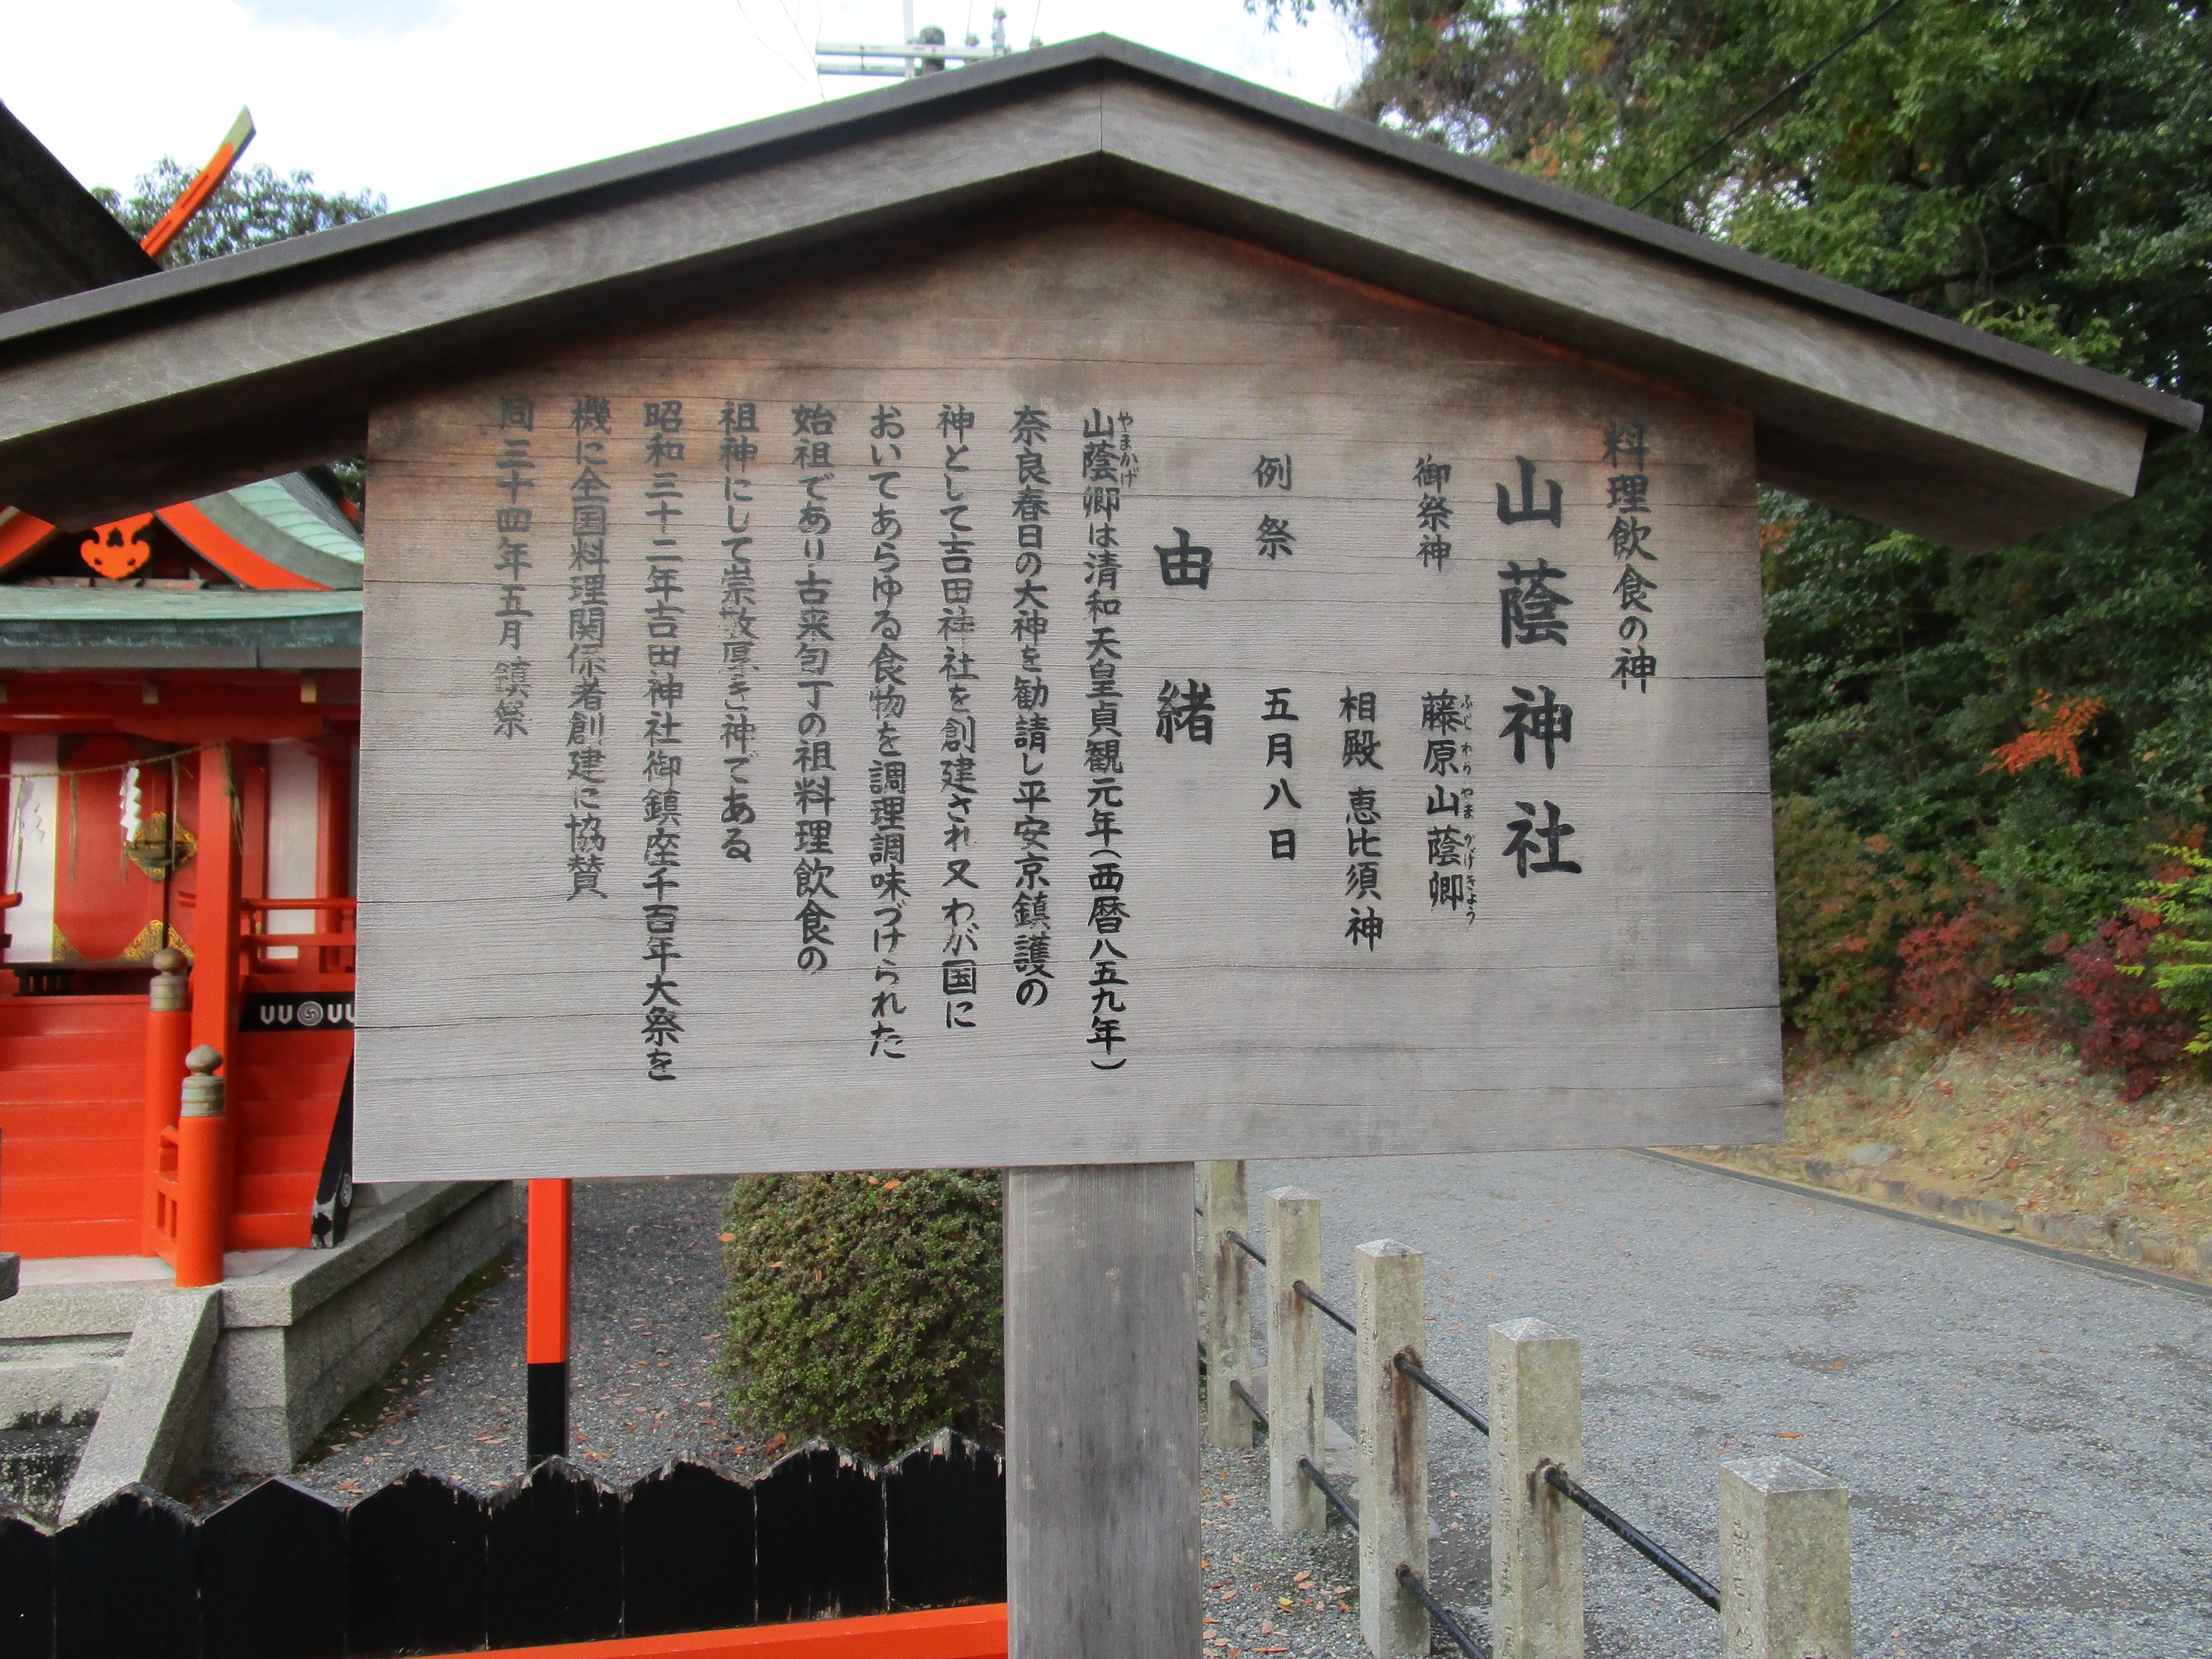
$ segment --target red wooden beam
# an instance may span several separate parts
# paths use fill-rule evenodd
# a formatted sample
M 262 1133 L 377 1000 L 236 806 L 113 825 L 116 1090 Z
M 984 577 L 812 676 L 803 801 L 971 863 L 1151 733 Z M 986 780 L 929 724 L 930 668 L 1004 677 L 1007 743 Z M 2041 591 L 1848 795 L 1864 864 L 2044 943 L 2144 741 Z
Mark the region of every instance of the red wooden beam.
M 198 508 L 188 502 L 160 508 L 157 516 L 191 546 L 244 586 L 259 590 L 326 591 L 324 585 L 290 571 L 261 556 L 221 529 Z
M 1000 1604 L 871 1617 L 502 1650 L 504 1659 L 1007 1659 L 1008 1634 L 1006 1606 Z
M 332 728 L 349 729 L 359 720 L 357 672 L 315 671 L 316 702 L 301 702 L 301 674 L 211 669 L 179 671 L 150 676 L 143 671 L 26 672 L 0 677 L 0 731 L 32 733 L 121 732 L 185 746 L 224 738 L 245 743 L 321 737 Z M 148 684 L 154 685 L 158 702 L 147 702 Z
M 20 509 L 0 506 L 0 573 L 33 550 L 55 527 L 51 524 Z

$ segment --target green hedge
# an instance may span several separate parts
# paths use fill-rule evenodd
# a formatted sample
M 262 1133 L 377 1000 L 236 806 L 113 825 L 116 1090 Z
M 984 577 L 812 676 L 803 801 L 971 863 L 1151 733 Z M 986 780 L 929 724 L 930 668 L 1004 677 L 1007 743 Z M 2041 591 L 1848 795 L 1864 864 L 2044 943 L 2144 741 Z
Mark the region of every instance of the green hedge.
M 1002 1408 L 1002 1194 L 998 1170 L 870 1171 L 744 1177 L 732 1189 L 726 1231 L 732 1405 L 740 1415 L 795 1441 L 817 1434 L 871 1457 L 885 1457 L 948 1425 L 981 1440 L 998 1440 Z

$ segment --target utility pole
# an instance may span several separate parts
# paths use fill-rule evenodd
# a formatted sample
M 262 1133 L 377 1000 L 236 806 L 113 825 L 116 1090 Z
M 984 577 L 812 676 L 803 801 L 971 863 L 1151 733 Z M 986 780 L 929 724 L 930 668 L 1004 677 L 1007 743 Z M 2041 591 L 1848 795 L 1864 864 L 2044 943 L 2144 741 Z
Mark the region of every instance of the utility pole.
M 932 25 L 916 30 L 914 22 L 914 0 L 903 0 L 903 44 L 896 46 L 844 43 L 817 43 L 817 74 L 900 78 L 914 78 L 942 71 L 945 68 L 1011 54 L 1006 34 L 1006 13 L 1002 8 L 994 10 L 990 44 L 986 49 L 973 33 L 968 35 L 962 47 L 949 47 L 943 28 Z

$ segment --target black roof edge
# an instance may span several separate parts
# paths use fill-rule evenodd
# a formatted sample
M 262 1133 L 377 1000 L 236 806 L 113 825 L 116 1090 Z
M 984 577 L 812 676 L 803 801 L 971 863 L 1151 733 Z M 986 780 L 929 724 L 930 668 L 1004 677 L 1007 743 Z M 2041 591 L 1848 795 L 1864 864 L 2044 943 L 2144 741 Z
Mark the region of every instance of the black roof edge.
M 2202 405 L 1589 197 L 1103 33 L 980 63 L 231 255 L 0 313 L 0 361 L 76 328 L 127 324 L 128 313 L 215 298 L 218 290 L 250 285 L 360 255 L 374 260 L 404 240 L 440 240 L 649 180 L 666 186 L 683 173 L 758 161 L 819 135 L 907 123 L 945 105 L 991 99 L 1108 66 L 1170 83 L 1336 143 L 1470 186 L 1494 198 L 1569 221 L 1759 288 L 1831 309 L 2138 415 L 2166 428 L 2160 440 L 2200 429 Z

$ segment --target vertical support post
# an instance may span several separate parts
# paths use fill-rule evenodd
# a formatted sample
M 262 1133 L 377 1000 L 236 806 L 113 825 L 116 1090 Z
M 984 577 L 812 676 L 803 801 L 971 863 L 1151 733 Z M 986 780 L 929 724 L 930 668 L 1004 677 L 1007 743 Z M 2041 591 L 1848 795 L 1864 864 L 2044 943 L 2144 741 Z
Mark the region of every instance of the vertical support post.
M 1321 1200 L 1296 1187 L 1284 1187 L 1267 1194 L 1267 1235 L 1269 1260 L 1267 1310 L 1271 1520 L 1278 1533 L 1322 1533 L 1328 1510 L 1321 1493 L 1298 1470 L 1301 1457 L 1325 1471 L 1322 1316 L 1293 1289 L 1301 1280 L 1318 1292 L 1322 1280 Z
M 240 855 L 237 798 L 232 778 L 233 755 L 228 744 L 216 744 L 200 752 L 198 797 L 198 843 L 192 866 L 197 875 L 191 1035 L 195 1044 L 228 1052 L 234 1038 L 237 1002 L 240 878 Z
M 198 796 L 199 840 L 194 862 L 197 876 L 191 1036 L 194 1044 L 226 1055 L 235 1055 L 239 980 L 238 959 L 241 889 L 240 808 L 234 775 L 236 757 L 231 744 L 217 744 L 200 752 Z M 228 1241 L 234 1180 L 234 1137 L 224 1136 L 224 1155 L 216 1202 L 224 1243 Z
M 1245 1167 L 1242 1161 L 1223 1160 L 1202 1163 L 1206 1234 L 1207 1379 L 1206 1406 L 1209 1443 L 1218 1449 L 1249 1449 L 1253 1443 L 1254 1423 L 1249 1410 L 1229 1389 L 1232 1380 L 1251 1388 L 1252 1377 L 1249 1261 L 1226 1236 L 1231 1229 L 1243 1234 L 1249 1226 Z
M 1010 1659 L 1112 1659 L 1198 1653 L 1201 1639 L 1197 1372 L 1191 1347 L 1196 1286 L 1188 1243 L 1191 1173 L 1188 1164 L 1012 1169 L 1006 1176 L 1005 1272 L 1009 1626 Z
M 161 1136 L 175 1124 L 191 1039 L 191 1006 L 187 959 L 181 951 L 166 948 L 155 952 L 150 960 L 155 971 L 149 983 L 146 1048 L 145 1090 L 143 1127 L 141 1255 L 161 1255 L 161 1233 L 158 1216 Z
M 568 1449 L 568 1382 L 572 1182 L 567 1179 L 536 1179 L 528 1182 L 526 1316 L 526 1466 L 532 1468 L 549 1457 L 567 1455 Z
M 1424 1256 L 1403 1244 L 1386 1239 L 1359 1245 L 1354 1254 L 1357 1394 L 1357 1461 L 1359 1510 L 1358 1551 L 1362 1631 L 1370 1650 L 1382 1659 L 1429 1653 L 1431 1636 L 1427 1609 L 1397 1581 L 1398 1568 L 1405 1565 L 1425 1580 L 1428 1575 L 1427 1436 L 1426 1395 L 1393 1364 L 1401 1352 L 1419 1363 L 1424 1352 Z
M 1850 1603 L 1849 1490 L 1844 1484 L 1790 1458 L 1723 1462 L 1720 1474 L 1721 1607 L 1724 1659 L 1849 1659 L 1853 1647 Z
M 223 1278 L 224 1234 L 227 1222 L 223 1196 L 226 1083 L 215 1073 L 223 1057 L 214 1048 L 202 1044 L 185 1056 L 189 1074 L 181 1085 L 178 1137 L 176 1186 L 179 1213 L 173 1280 L 179 1288 L 217 1285 Z
M 1490 1460 L 1492 1503 L 1492 1632 L 1495 1659 L 1582 1659 L 1584 1650 L 1583 1514 L 1543 1479 L 1543 1466 L 1554 1462 L 1578 1480 L 1583 1472 L 1579 1340 L 1540 1320 L 1525 1319 L 1489 1327 Z

